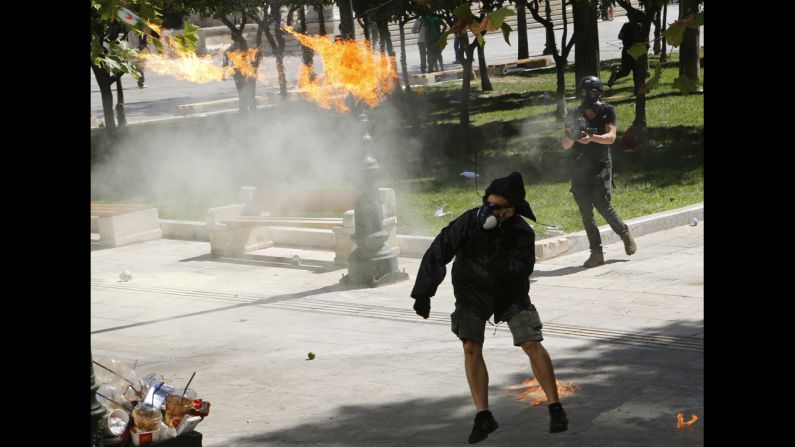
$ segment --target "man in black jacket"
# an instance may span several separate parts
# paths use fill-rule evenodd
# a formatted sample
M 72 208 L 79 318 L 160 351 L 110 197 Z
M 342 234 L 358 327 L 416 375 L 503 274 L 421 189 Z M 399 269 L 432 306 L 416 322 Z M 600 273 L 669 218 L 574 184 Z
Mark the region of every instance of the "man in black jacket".
M 613 70 L 607 84 L 608 87 L 612 88 L 613 84 L 619 79 L 626 76 L 634 70 L 636 63 L 635 58 L 630 55 L 628 51 L 635 43 L 643 43 L 642 30 L 642 25 L 638 22 L 630 18 L 622 27 L 617 37 L 622 41 L 621 60 L 621 64 L 618 68 Z
M 486 321 L 493 315 L 495 323 L 507 320 L 515 346 L 521 346 L 529 358 L 533 372 L 547 397 L 551 419 L 549 430 L 554 433 L 567 430 L 568 420 L 559 400 L 553 367 L 549 355 L 542 345 L 541 320 L 529 297 L 529 276 L 533 271 L 535 259 L 534 250 L 535 235 L 532 228 L 519 215 L 536 221 L 532 211 L 526 200 L 523 180 L 519 172 L 512 172 L 508 177 L 494 179 L 483 195 L 483 206 L 465 212 L 440 232 L 423 257 L 411 295 L 415 300 L 414 308 L 419 315 L 427 319 L 430 312 L 430 301 L 446 274 L 446 265 L 455 257 L 452 270 L 452 281 L 455 298 L 455 310 L 451 315 L 451 330 L 462 340 L 465 357 L 465 370 L 471 393 L 477 412 L 469 443 L 481 441 L 499 427 L 489 409 L 488 398 L 488 373 L 482 354 Z

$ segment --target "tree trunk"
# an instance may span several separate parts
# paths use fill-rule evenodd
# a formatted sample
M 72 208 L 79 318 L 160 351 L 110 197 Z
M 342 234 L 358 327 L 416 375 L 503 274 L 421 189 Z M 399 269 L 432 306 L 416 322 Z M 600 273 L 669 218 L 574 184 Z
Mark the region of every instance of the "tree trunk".
M 398 22 L 399 26 L 400 47 L 401 57 L 401 68 L 403 76 L 405 88 L 407 92 L 411 92 L 409 76 L 407 67 L 406 54 L 405 36 L 405 32 L 404 28 L 405 22 L 400 21 Z
M 555 61 L 556 67 L 556 78 L 557 82 L 556 97 L 556 118 L 558 122 L 564 121 L 567 111 L 565 99 L 565 75 L 566 61 L 564 57 L 555 52 L 552 56 Z
M 288 95 L 285 69 L 283 60 L 284 56 L 282 52 L 277 53 L 279 54 L 275 54 L 280 94 L 283 99 L 286 99 Z
M 638 134 L 642 141 L 645 141 L 646 121 L 646 112 L 645 108 L 646 102 L 646 94 L 643 85 L 645 84 L 649 70 L 648 65 L 648 54 L 646 53 L 637 59 L 633 69 L 633 79 L 635 98 L 635 118 L 633 125 L 639 133 Z M 642 37 L 642 42 L 648 42 L 651 23 L 648 22 L 643 28 Z
M 285 69 L 284 64 L 284 55 L 285 41 L 284 36 L 285 32 L 281 28 L 281 14 L 279 10 L 273 12 L 272 18 L 275 28 L 274 32 L 277 45 L 277 48 L 274 48 L 274 54 L 276 61 L 277 72 L 280 94 L 283 100 L 286 100 L 288 95 Z M 287 14 L 286 23 L 289 27 L 292 23 L 292 9 Z
M 567 112 L 565 100 L 565 71 L 567 63 L 567 57 L 571 47 L 566 45 L 566 41 L 568 32 L 568 20 L 565 7 L 562 12 L 562 19 L 563 29 L 561 49 L 559 53 L 556 43 L 556 37 L 554 33 L 554 23 L 551 17 L 551 9 L 549 0 L 545 0 L 545 17 L 542 18 L 539 11 L 540 7 L 538 2 L 533 2 L 529 3 L 530 12 L 536 21 L 544 26 L 546 34 L 546 44 L 545 53 L 551 54 L 555 62 L 556 74 L 556 110 L 555 114 L 557 121 L 561 121 L 565 119 Z
M 556 44 L 556 40 L 553 27 L 546 27 L 546 33 L 545 48 L 543 52 L 544 55 L 549 55 L 553 54 L 557 51 Z
M 248 84 L 257 82 L 255 77 L 249 80 L 244 78 L 239 69 L 236 68 L 232 76 L 238 93 L 239 113 L 243 115 L 256 108 L 254 93 L 254 86 Z M 248 42 L 242 32 L 246 24 L 247 16 L 243 15 L 240 20 L 239 30 L 236 24 L 236 16 L 234 21 L 231 21 L 226 18 L 221 19 L 230 31 L 234 42 L 237 46 L 236 51 L 245 51 L 249 49 Z M 260 28 L 262 24 L 258 22 Z
M 380 51 L 383 55 L 384 49 L 389 57 L 388 63 L 392 64 L 392 68 L 397 76 L 398 72 L 396 57 L 391 37 L 391 33 L 389 29 L 389 22 L 385 19 L 376 22 L 376 27 L 378 30 L 380 42 Z M 396 81 L 397 93 L 401 92 L 399 85 L 399 75 Z M 402 26 L 400 31 L 403 32 Z
M 126 115 L 124 107 L 124 103 L 123 86 L 121 80 L 123 74 L 119 74 L 116 78 L 117 96 L 116 112 L 118 120 L 118 126 L 123 127 L 127 125 L 126 119 Z
M 101 68 L 94 65 L 91 65 L 92 70 L 99 86 L 101 94 L 103 109 L 104 120 L 106 129 L 115 130 L 116 126 L 113 105 L 113 95 L 111 85 L 113 81 L 108 73 Z
M 661 43 L 662 51 L 660 57 L 660 62 L 662 63 L 667 61 L 667 53 L 666 49 L 667 45 L 666 39 L 664 35 L 662 35 Z M 662 21 L 662 28 L 661 33 L 665 32 L 667 27 L 666 23 L 667 19 L 667 3 L 663 4 Z
M 322 5 L 319 5 L 314 7 L 318 17 L 319 31 L 320 36 L 321 35 L 326 35 L 327 33 L 325 25 L 324 8 Z
M 363 30 L 364 36 L 363 36 L 365 41 L 370 42 L 371 49 L 375 50 L 375 44 L 374 40 L 371 36 L 371 30 L 370 21 L 367 17 L 363 17 L 365 18 L 360 19 L 360 24 Z
M 660 15 L 661 11 L 657 10 L 653 17 L 654 32 L 653 55 L 659 55 L 661 50 L 661 44 L 660 40 L 661 36 L 660 34 L 661 32 L 660 27 L 661 29 L 661 19 Z
M 700 60 L 699 56 L 700 38 L 700 29 L 686 28 L 684 34 L 682 43 L 680 47 L 680 62 L 679 71 L 680 77 L 684 76 L 694 81 L 700 82 Z M 680 6 L 680 19 L 687 16 L 696 14 L 698 12 L 696 0 L 682 0 Z
M 308 66 L 310 70 L 312 70 L 313 62 L 313 50 L 305 45 L 301 45 L 302 49 L 302 60 L 304 65 Z M 299 7 L 299 15 L 301 24 L 299 30 L 302 34 L 306 34 L 307 30 L 305 10 L 304 4 Z
M 484 46 L 479 45 L 476 45 L 478 54 L 479 67 L 481 82 L 481 89 L 483 92 L 492 91 L 494 90 L 492 85 L 490 81 L 486 63 L 484 47 L 486 42 L 484 40 Z
M 340 0 L 337 2 L 340 15 L 340 34 L 343 38 L 354 39 L 354 24 L 353 11 L 351 3 L 351 0 Z
M 255 87 L 256 83 L 256 78 L 246 79 L 237 72 L 233 75 L 238 93 L 239 107 L 239 112 L 242 114 L 246 114 L 252 111 L 256 110 Z
M 470 43 L 466 35 L 462 38 L 462 42 L 464 54 L 464 59 L 462 63 L 464 70 L 462 82 L 461 112 L 460 125 L 465 130 L 469 128 L 470 117 L 469 114 L 469 97 L 472 74 L 472 65 L 474 57 L 474 46 L 477 46 L 477 41 Z
M 518 48 L 517 59 L 524 59 L 529 57 L 529 53 L 527 33 L 527 19 L 525 5 L 523 1 L 516 2 L 517 14 L 517 28 Z
M 598 11 L 596 3 L 585 0 L 576 0 L 574 5 L 573 12 L 575 48 L 575 70 L 576 82 L 589 75 L 599 76 L 600 70 L 599 40 L 597 23 L 598 19 Z

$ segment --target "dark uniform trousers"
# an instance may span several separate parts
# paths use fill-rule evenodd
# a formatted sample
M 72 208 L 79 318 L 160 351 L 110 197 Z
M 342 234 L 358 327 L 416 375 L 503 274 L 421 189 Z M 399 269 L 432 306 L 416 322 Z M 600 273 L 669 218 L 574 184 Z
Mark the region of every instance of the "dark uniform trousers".
M 594 217 L 593 208 L 595 207 L 597 210 L 609 224 L 613 231 L 620 235 L 627 231 L 628 227 L 621 219 L 611 204 L 611 189 L 609 185 L 572 185 L 571 190 L 580 212 L 589 243 L 589 248 L 593 250 L 601 247 L 601 237 Z

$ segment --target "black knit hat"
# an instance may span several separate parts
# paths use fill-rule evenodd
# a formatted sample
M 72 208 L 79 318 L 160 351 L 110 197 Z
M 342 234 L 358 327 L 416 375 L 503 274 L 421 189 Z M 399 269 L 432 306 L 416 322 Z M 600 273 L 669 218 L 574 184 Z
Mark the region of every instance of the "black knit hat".
M 486 190 L 483 197 L 484 201 L 491 194 L 499 195 L 503 197 L 516 209 L 516 213 L 535 221 L 537 221 L 529 204 L 525 199 L 525 191 L 522 177 L 520 173 L 514 171 L 506 177 L 494 179 Z

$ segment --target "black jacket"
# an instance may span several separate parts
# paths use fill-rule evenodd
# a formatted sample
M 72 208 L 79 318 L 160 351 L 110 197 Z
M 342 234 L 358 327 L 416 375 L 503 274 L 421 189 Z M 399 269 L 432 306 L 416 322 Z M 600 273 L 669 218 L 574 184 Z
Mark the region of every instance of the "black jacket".
M 411 295 L 414 298 L 429 298 L 435 295 L 438 286 L 446 276 L 446 265 L 455 257 L 452 270 L 452 280 L 457 309 L 469 309 L 485 319 L 495 316 L 495 323 L 506 320 L 519 310 L 530 307 L 529 288 L 529 276 L 533 272 L 535 259 L 534 250 L 535 235 L 533 230 L 522 217 L 515 215 L 494 230 L 483 230 L 477 223 L 478 207 L 464 213 L 445 227 L 435 239 L 423 257 Z M 505 315 L 510 306 L 511 312 Z

